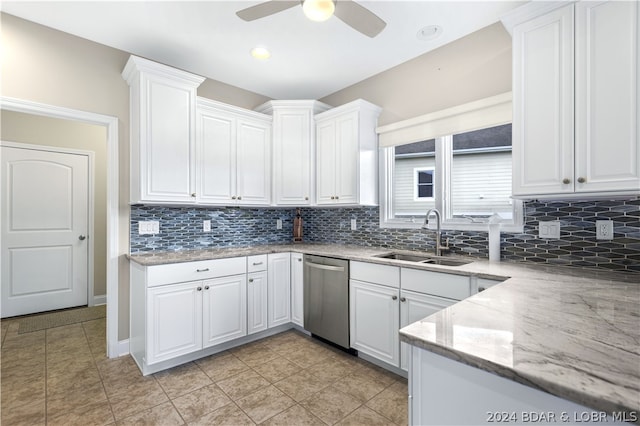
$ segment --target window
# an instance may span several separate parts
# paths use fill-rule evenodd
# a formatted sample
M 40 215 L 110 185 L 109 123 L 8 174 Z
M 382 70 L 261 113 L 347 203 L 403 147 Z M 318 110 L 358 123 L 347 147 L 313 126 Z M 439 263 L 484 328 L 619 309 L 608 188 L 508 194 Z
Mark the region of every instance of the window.
M 414 201 L 431 200 L 434 198 L 434 169 L 426 169 L 414 168 Z
M 487 230 L 488 219 L 497 214 L 506 231 L 518 231 L 522 229 L 522 202 L 511 199 L 511 125 L 507 124 L 468 132 L 440 137 L 434 139 L 386 148 L 381 151 L 384 161 L 384 185 L 382 197 L 381 227 L 416 228 L 422 225 L 427 210 L 434 207 L 441 211 L 444 229 L 477 230 Z

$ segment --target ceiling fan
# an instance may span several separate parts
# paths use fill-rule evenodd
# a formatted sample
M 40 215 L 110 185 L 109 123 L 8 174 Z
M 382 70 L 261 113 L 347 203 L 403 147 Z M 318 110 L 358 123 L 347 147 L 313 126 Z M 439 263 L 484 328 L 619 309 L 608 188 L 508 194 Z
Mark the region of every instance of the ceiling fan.
M 271 0 L 241 10 L 236 12 L 237 16 L 246 21 L 251 21 L 275 14 L 301 4 L 305 14 L 309 19 L 317 21 L 323 21 L 334 15 L 352 28 L 367 36 L 372 38 L 378 35 L 384 28 L 387 24 L 382 19 L 364 7 L 351 0 Z

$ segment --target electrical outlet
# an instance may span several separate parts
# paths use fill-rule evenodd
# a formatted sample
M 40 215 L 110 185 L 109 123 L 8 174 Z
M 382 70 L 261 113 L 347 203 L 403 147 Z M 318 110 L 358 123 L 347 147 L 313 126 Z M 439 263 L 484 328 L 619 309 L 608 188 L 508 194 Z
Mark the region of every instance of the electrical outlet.
M 211 232 L 211 221 L 209 220 L 204 220 L 203 223 L 203 232 Z
M 357 228 L 357 222 L 355 218 L 354 218 L 352 219 L 351 220 L 351 230 L 356 230 Z
M 596 240 L 612 240 L 614 236 L 614 232 L 613 221 L 609 220 L 596 220 Z
M 540 221 L 538 226 L 539 230 L 539 238 L 548 239 L 560 239 L 560 221 Z
M 276 224 L 276 229 L 281 230 L 283 226 L 282 219 L 277 219 Z
M 159 221 L 139 221 L 138 224 L 139 235 L 151 235 L 158 234 L 159 232 Z

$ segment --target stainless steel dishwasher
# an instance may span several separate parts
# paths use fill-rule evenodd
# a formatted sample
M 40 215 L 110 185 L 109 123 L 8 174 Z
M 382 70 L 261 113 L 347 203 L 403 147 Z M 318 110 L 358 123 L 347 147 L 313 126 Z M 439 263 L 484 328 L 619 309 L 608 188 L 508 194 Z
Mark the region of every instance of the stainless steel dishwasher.
M 350 347 L 349 332 L 349 264 L 347 260 L 304 254 L 304 284 L 303 288 L 304 306 L 304 328 L 314 335 L 347 349 Z

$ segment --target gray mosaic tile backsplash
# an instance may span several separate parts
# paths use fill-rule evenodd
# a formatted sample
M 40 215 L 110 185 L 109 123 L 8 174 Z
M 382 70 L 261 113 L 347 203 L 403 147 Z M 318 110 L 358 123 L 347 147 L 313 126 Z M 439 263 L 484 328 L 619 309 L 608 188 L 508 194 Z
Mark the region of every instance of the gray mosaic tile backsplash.
M 630 200 L 525 202 L 525 221 L 524 232 L 520 234 L 503 233 L 501 239 L 501 257 L 506 260 L 557 264 L 562 265 L 627 271 L 640 273 L 640 197 Z M 291 242 L 293 218 L 296 209 L 242 208 L 189 208 L 131 206 L 131 253 L 216 247 L 235 247 L 259 244 L 278 244 Z M 375 207 L 357 208 L 303 208 L 304 242 L 352 244 L 393 249 L 433 250 L 434 244 L 433 232 L 379 228 L 379 209 Z M 488 258 L 487 232 L 444 231 L 443 242 L 447 239 L 454 254 Z M 561 220 L 561 238 L 557 240 L 538 239 L 538 221 Z M 614 220 L 614 239 L 610 241 L 595 239 L 595 220 Z M 141 220 L 160 220 L 161 233 L 154 236 L 139 236 L 136 223 Z M 202 233 L 202 221 L 211 219 L 212 233 Z M 357 219 L 357 231 L 350 231 L 351 218 Z M 284 221 L 282 230 L 276 230 L 276 219 Z

